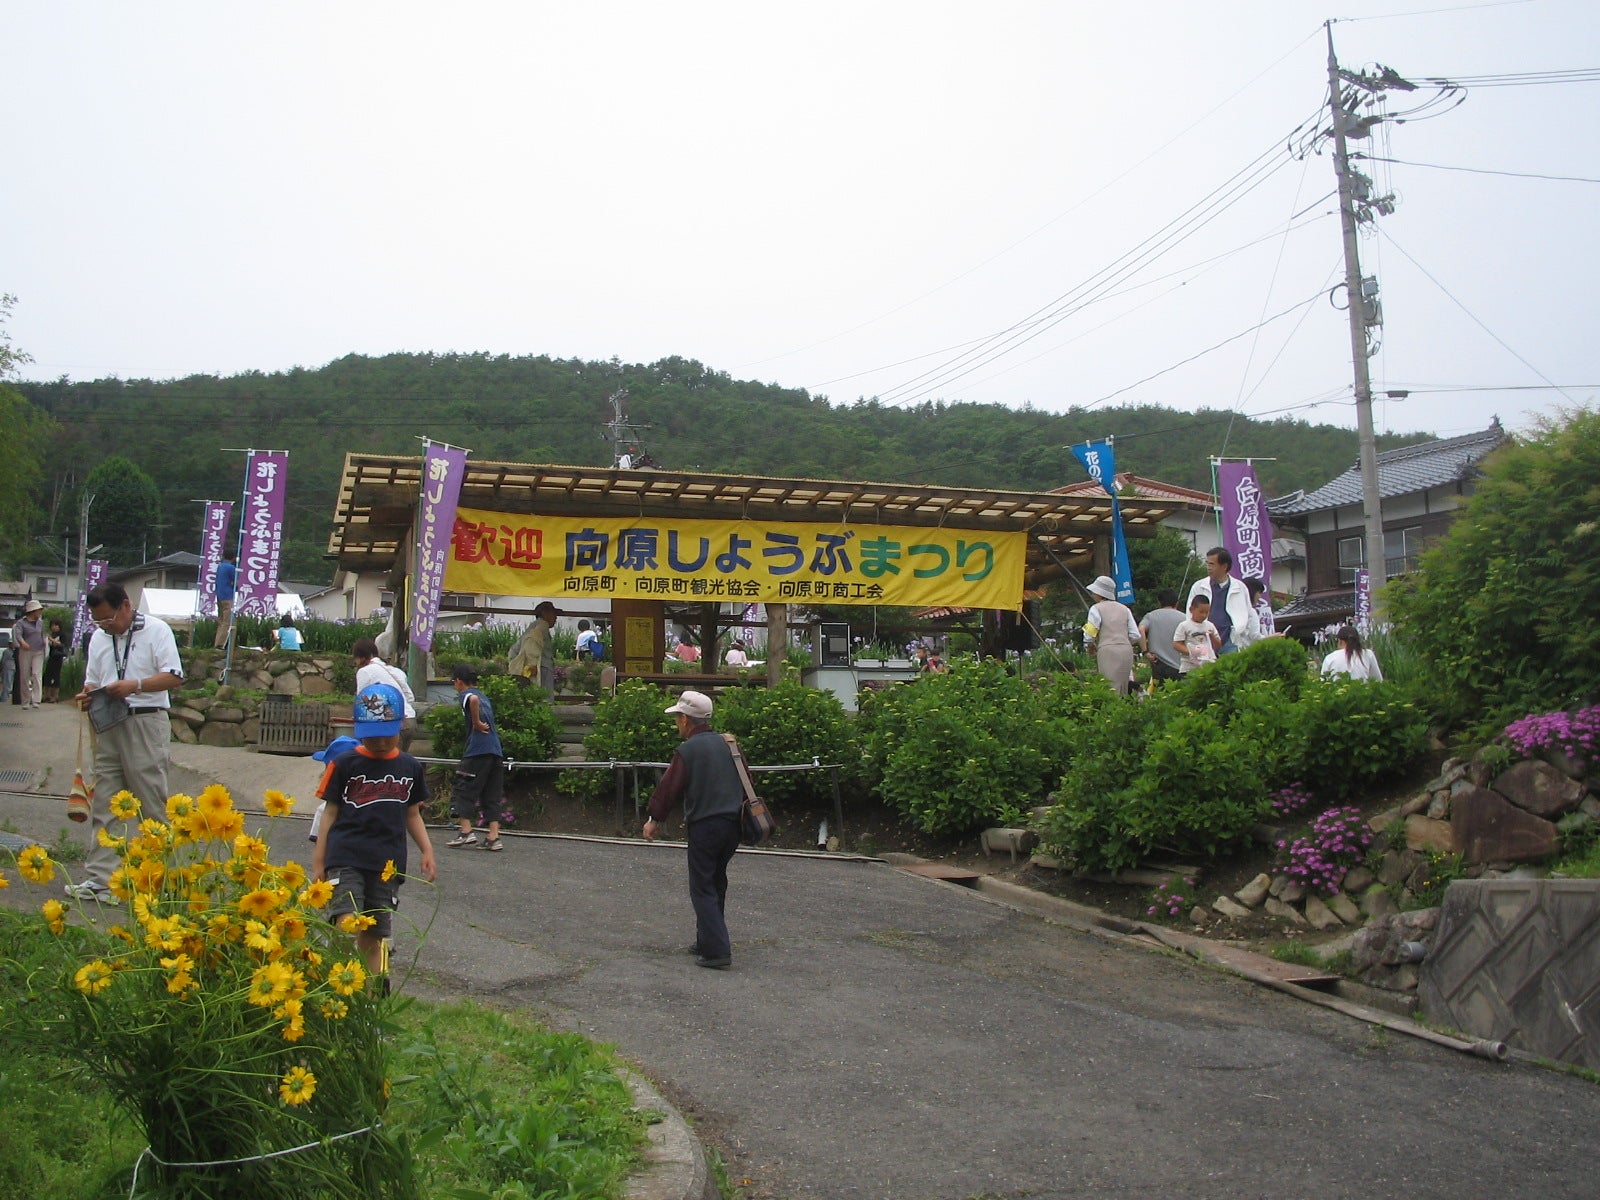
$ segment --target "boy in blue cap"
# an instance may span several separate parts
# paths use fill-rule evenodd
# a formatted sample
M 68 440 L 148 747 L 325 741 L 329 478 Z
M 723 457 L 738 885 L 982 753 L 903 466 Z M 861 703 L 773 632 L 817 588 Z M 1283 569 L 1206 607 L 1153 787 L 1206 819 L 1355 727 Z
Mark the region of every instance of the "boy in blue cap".
M 318 795 L 327 805 L 321 834 L 312 855 L 312 878 L 332 883 L 335 892 L 325 912 L 333 923 L 354 912 L 372 917 L 373 924 L 357 933 L 357 945 L 365 954 L 371 974 L 381 974 L 399 885 L 407 871 L 407 834 L 420 850 L 420 877 L 431 883 L 436 877 L 434 854 L 420 810 L 428 795 L 424 767 L 398 747 L 405 702 L 396 687 L 374 683 L 360 690 L 353 705 L 354 733 L 361 745 L 335 757 Z
M 326 786 L 332 771 L 334 761 L 341 755 L 358 747 L 361 743 L 353 737 L 342 735 L 332 739 L 328 746 L 312 755 L 312 759 L 327 764 L 318 785 L 316 794 L 320 796 Z M 322 801 L 314 811 L 307 839 L 314 843 L 318 840 L 326 807 L 326 801 Z

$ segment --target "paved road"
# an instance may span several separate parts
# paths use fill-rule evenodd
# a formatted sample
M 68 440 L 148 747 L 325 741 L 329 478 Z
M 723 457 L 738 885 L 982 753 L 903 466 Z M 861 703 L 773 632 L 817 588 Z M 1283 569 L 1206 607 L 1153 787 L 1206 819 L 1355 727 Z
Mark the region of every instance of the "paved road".
M 702 971 L 681 951 L 691 934 L 681 849 L 522 837 L 501 854 L 441 849 L 440 888 L 407 884 L 403 915 L 431 926 L 419 953 L 418 984 L 535 1009 L 552 1022 L 612 1042 L 656 1080 L 727 1154 L 754 1197 L 901 1200 L 1193 1197 L 1592 1197 L 1600 1192 L 1600 1089 L 1576 1079 L 1524 1066 L 1490 1064 L 1369 1027 L 1187 962 L 1051 926 L 964 891 L 873 864 L 742 855 L 732 864 L 733 971 Z M 280 771 L 302 780 L 306 764 L 229 752 L 182 752 L 193 768 L 225 779 L 243 801 Z M 0 799 L 0 813 L 31 834 L 53 840 L 54 804 Z M 304 851 L 303 826 L 289 823 L 274 836 L 282 850 Z M 15 760 L 11 730 L 0 716 L 0 768 Z M 37 902 L 30 885 L 13 885 L 4 902 Z

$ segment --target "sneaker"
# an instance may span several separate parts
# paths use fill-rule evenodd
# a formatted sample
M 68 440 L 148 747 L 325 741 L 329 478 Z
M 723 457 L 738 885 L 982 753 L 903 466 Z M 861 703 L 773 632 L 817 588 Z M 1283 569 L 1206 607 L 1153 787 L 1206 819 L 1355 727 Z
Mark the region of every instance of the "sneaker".
M 98 888 L 90 881 L 84 881 L 77 884 L 69 884 L 64 887 L 64 892 L 67 897 L 81 901 L 94 901 L 100 904 L 114 907 L 120 905 L 120 900 L 107 889 Z
M 484 845 L 484 849 L 490 851 L 499 851 L 503 850 L 503 841 L 499 838 L 492 838 L 485 841 Z
M 475 832 L 460 833 L 455 837 L 445 843 L 446 847 L 465 847 L 477 845 L 479 840 Z

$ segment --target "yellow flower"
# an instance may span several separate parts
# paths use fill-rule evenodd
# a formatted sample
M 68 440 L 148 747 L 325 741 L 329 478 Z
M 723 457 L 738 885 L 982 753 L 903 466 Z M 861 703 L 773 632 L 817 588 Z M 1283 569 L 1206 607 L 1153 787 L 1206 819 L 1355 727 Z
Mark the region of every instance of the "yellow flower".
M 126 927 L 118 925 L 111 927 L 107 930 L 108 934 L 117 937 L 131 945 L 137 944 L 133 935 Z
M 114 870 L 108 879 L 108 888 L 116 897 L 127 903 L 134 899 L 134 885 L 132 876 L 129 868 L 125 866 Z
M 274 1007 L 281 1004 L 288 998 L 293 975 L 289 967 L 281 963 L 273 962 L 257 968 L 252 977 L 247 999 L 253 1005 L 264 1007 Z
M 321 1015 L 325 1018 L 331 1020 L 342 1020 L 349 1014 L 349 1004 L 343 999 L 329 999 L 320 1006 Z
M 2 874 L 0 874 L 0 889 L 8 888 L 10 885 L 9 880 Z
M 282 954 L 283 948 L 275 930 L 258 921 L 250 921 L 246 923 L 245 944 L 251 950 L 275 958 Z
M 308 932 L 308 924 L 304 917 L 296 910 L 289 910 L 279 915 L 274 921 L 274 927 L 281 941 L 288 946 L 305 939 Z
M 281 905 L 285 897 L 280 892 L 265 888 L 258 888 L 238 898 L 237 905 L 239 912 L 249 917 L 266 922 Z
M 396 866 L 393 859 L 386 861 L 385 865 L 380 874 L 380 879 L 385 882 L 390 881 L 396 873 Z
M 166 873 L 165 865 L 157 859 L 151 858 L 144 861 L 130 873 L 132 885 L 139 893 L 153 894 L 158 892 Z
M 175 823 L 181 819 L 186 819 L 193 816 L 197 810 L 197 805 L 193 797 L 183 793 L 177 793 L 170 795 L 165 806 L 169 821 Z
M 152 852 L 166 848 L 170 840 L 170 829 L 168 825 L 152 818 L 145 818 L 140 822 L 139 831 L 141 838 L 145 840 Z
M 98 843 L 104 847 L 118 852 L 122 851 L 126 844 L 126 838 L 112 835 L 109 830 L 109 826 L 101 826 L 96 835 Z
M 338 927 L 347 934 L 355 935 L 377 924 L 373 917 L 362 914 L 348 913 L 339 918 Z
M 222 840 L 229 840 L 235 837 L 243 830 L 245 818 L 243 814 L 238 812 L 230 812 L 223 817 L 213 821 L 211 827 L 216 837 Z
M 209 817 L 213 815 L 223 815 L 232 811 L 231 797 L 226 788 L 219 784 L 211 784 L 202 791 L 196 802 L 198 809 Z
M 44 902 L 41 906 L 41 910 L 53 934 L 61 935 L 64 931 L 65 906 L 59 901 L 51 899 Z
M 207 921 L 207 935 L 214 942 L 237 941 L 243 934 L 243 929 L 234 923 L 230 915 L 224 912 L 213 914 Z
M 366 972 L 362 965 L 356 960 L 336 964 L 329 973 L 327 981 L 330 987 L 338 994 L 344 996 L 351 996 L 362 988 L 366 980 Z
M 275 789 L 268 789 L 264 794 L 264 806 L 266 811 L 270 816 L 277 817 L 285 816 L 292 812 L 295 803 L 294 799 Z
M 55 877 L 55 866 L 45 848 L 39 845 L 29 845 L 17 855 L 17 868 L 24 877 L 34 883 L 43 884 L 49 883 Z
M 143 809 L 139 799 L 126 789 L 122 789 L 112 796 L 109 802 L 109 806 L 112 816 L 121 820 L 132 820 L 140 816 Z
M 255 837 L 245 834 L 241 834 L 233 840 L 234 853 L 237 858 L 253 861 L 265 861 L 268 856 L 268 848 L 265 842 Z
M 102 960 L 96 960 L 80 968 L 74 975 L 75 986 L 85 995 L 94 996 L 105 990 L 112 983 L 112 968 Z
M 282 885 L 292 890 L 297 890 L 305 886 L 307 879 L 306 867 L 293 860 L 287 860 L 278 869 L 278 876 Z
M 281 1100 L 287 1105 L 296 1106 L 306 1103 L 313 1097 L 316 1087 L 316 1077 L 304 1067 L 294 1067 L 284 1076 L 279 1088 Z
M 333 885 L 325 880 L 320 880 L 308 885 L 299 895 L 299 903 L 315 909 L 320 909 L 330 902 L 333 896 Z
M 194 961 L 188 953 L 180 953 L 170 957 L 164 957 L 159 960 L 162 967 L 166 968 L 172 973 L 166 985 L 167 992 L 178 995 L 199 986 L 193 977 Z

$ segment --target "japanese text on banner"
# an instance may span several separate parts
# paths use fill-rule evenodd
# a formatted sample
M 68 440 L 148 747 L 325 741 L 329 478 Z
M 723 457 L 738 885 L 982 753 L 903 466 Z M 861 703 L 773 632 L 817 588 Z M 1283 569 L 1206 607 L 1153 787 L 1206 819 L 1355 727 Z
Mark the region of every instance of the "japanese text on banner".
M 466 451 L 430 442 L 425 453 L 418 526 L 416 584 L 411 632 L 411 642 L 424 651 L 431 651 L 461 484 L 465 474 Z
M 1253 467 L 1249 463 L 1223 462 L 1217 466 L 1223 543 L 1233 560 L 1232 575 L 1242 579 L 1257 577 L 1270 588 L 1272 567 L 1271 552 L 1272 529 L 1266 506 L 1266 499 L 1258 483 Z
M 247 461 L 242 534 L 235 609 L 236 613 L 272 617 L 277 613 L 278 578 L 284 520 L 287 473 L 287 452 L 252 452 Z
M 877 604 L 920 606 L 942 604 L 1017 610 L 1021 603 L 1026 547 L 1026 533 L 877 525 L 839 527 L 796 522 L 527 516 L 463 508 L 458 511 L 444 583 L 451 590 L 501 595 L 862 605 Z
M 232 501 L 207 501 L 204 511 L 199 569 L 199 612 L 205 616 L 215 616 L 217 612 L 216 585 L 216 571 L 226 550 L 233 507 Z

